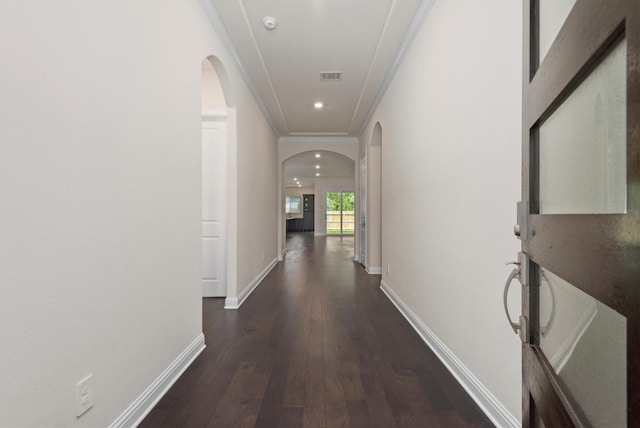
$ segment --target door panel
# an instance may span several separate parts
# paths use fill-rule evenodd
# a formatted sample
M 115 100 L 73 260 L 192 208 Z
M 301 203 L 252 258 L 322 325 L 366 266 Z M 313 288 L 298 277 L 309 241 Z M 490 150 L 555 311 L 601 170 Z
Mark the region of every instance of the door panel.
M 315 215 L 315 196 L 312 194 L 303 194 L 302 198 L 303 202 L 303 225 L 302 227 L 303 231 L 314 231 Z
M 523 293 L 523 317 L 519 326 L 523 340 L 523 426 L 640 425 L 640 365 L 638 354 L 640 341 L 640 143 L 640 1 L 577 0 L 572 6 L 571 1 L 531 0 L 526 2 L 524 23 L 523 144 L 523 199 L 516 233 L 521 235 L 523 255 L 519 267 Z M 556 16 L 550 16 L 552 8 L 560 8 Z
M 591 426 L 626 426 L 626 318 L 546 269 L 542 269 L 540 295 L 540 347 L 552 368 L 584 417 Z
M 226 206 L 226 123 L 222 120 L 210 120 L 203 120 L 202 127 L 202 279 L 203 297 L 222 297 L 226 296 Z
M 626 40 L 622 40 L 573 92 L 537 129 L 538 135 L 537 142 L 539 154 L 539 214 L 601 214 L 626 212 Z

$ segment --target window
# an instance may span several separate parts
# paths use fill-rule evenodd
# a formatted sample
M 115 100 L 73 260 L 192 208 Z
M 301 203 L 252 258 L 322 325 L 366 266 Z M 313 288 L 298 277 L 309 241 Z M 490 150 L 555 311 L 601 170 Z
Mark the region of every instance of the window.
M 292 213 L 296 214 L 301 213 L 301 197 L 299 196 L 288 196 L 286 197 L 285 208 L 285 213 L 290 214 L 288 213 Z

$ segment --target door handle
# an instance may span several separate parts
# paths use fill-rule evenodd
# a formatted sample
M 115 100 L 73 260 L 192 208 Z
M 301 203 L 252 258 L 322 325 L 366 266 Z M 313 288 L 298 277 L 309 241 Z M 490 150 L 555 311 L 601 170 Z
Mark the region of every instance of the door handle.
M 508 276 L 503 292 L 503 304 L 506 316 L 510 326 L 514 332 L 519 335 L 521 340 L 526 343 L 527 341 L 527 319 L 522 314 L 519 318 L 519 322 L 513 322 L 509 311 L 507 302 L 509 289 L 514 279 L 520 279 L 522 262 L 508 262 L 505 264 L 513 264 L 517 265 Z M 524 256 L 519 259 L 525 260 Z
M 507 301 L 509 289 L 513 280 L 519 278 L 520 273 L 518 268 L 514 268 L 508 277 L 504 287 L 503 296 L 503 303 L 505 314 L 510 325 L 514 332 L 514 333 L 518 334 L 518 330 L 521 328 L 520 323 L 516 323 L 512 321 L 509 311 Z

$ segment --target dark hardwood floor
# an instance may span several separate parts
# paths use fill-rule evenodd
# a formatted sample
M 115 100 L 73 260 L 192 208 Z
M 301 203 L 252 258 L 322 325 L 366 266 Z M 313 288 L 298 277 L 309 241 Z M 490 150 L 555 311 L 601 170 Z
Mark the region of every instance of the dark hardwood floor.
M 361 266 L 353 261 L 353 238 L 315 237 L 310 232 L 289 235 L 285 261 L 278 264 L 237 311 L 223 310 L 223 299 L 203 299 L 203 325 L 207 347 L 143 422 L 142 427 L 429 427 L 493 426 L 490 422 L 382 292 L 379 288 L 380 276 L 367 274 Z

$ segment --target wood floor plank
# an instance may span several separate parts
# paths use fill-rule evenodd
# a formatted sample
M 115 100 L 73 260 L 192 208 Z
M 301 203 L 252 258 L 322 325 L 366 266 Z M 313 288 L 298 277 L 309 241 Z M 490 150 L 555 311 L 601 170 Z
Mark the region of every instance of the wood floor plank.
M 367 406 L 373 422 L 373 427 L 384 428 L 396 428 L 397 426 L 388 402 L 385 396 L 378 395 L 376 396 L 367 396 Z
M 230 427 L 237 426 L 239 416 L 241 399 L 244 389 L 248 384 L 252 376 L 255 369 L 255 365 L 250 363 L 245 362 L 239 364 L 229 385 L 226 390 L 226 392 L 220 401 L 216 403 L 214 412 L 208 423 L 208 427 Z
M 256 374 L 255 371 L 248 384 L 244 389 L 240 401 L 241 408 L 236 421 L 236 426 L 240 428 L 251 428 L 255 426 L 259 409 L 264 397 L 265 391 L 268 384 L 269 376 L 262 374 Z
M 310 313 L 309 343 L 307 357 L 307 364 L 305 372 L 305 385 L 303 423 L 303 427 L 308 428 L 321 427 L 325 427 L 325 405 L 324 382 L 325 372 L 324 361 L 325 357 L 324 342 L 324 313 L 322 310 L 322 300 L 317 300 L 313 302 Z
M 303 407 L 283 407 L 281 411 L 280 417 L 277 423 L 276 427 L 281 428 L 300 428 L 303 424 Z
M 311 232 L 289 235 L 285 260 L 278 264 L 237 311 L 224 310 L 223 299 L 203 299 L 203 328 L 207 347 L 143 421 L 140 427 L 211 427 L 320 428 L 375 427 L 386 428 L 446 426 L 491 426 L 490 422 L 436 357 L 379 288 L 380 276 L 367 274 L 361 266 L 353 261 L 353 237 L 314 237 Z

